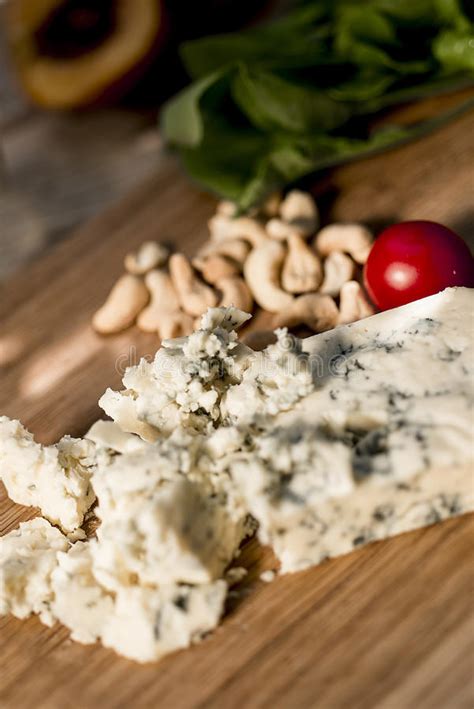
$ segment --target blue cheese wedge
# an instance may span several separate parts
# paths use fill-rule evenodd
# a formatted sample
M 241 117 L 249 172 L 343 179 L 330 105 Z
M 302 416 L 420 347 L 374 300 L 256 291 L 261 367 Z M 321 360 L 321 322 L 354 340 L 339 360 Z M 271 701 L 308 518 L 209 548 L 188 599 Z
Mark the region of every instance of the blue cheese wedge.
M 259 526 L 259 536 L 264 543 L 272 545 L 281 561 L 281 572 L 297 571 L 370 542 L 474 510 L 473 447 L 473 334 L 474 290 L 452 288 L 436 295 L 305 340 L 303 346 L 313 373 L 313 391 L 295 404 L 291 411 L 279 413 L 254 440 L 250 449 L 239 453 L 231 464 L 231 472 Z
M 66 552 L 71 545 L 62 533 L 43 519 L 38 518 L 20 524 L 19 528 L 0 538 L 0 616 L 9 613 L 21 619 L 37 613 L 44 624 L 51 626 L 54 622 L 54 616 L 51 610 L 51 606 L 54 596 L 51 584 L 51 577 L 56 565 L 56 552 Z
M 82 524 L 85 514 L 93 504 L 95 497 L 90 481 L 91 473 L 95 463 L 93 443 L 67 436 L 54 446 L 43 446 L 36 442 L 31 433 L 26 430 L 19 421 L 0 416 L 0 478 L 3 482 L 9 496 L 13 501 L 26 506 L 38 507 L 45 518 L 66 532 L 73 532 Z

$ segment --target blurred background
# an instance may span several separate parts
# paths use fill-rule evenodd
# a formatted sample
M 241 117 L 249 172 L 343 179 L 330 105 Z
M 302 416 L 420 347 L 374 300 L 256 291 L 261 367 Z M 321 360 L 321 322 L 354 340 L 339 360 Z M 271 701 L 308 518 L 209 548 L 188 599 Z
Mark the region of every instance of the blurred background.
M 160 106 L 194 79 L 191 89 L 181 93 L 162 123 L 168 142 L 178 147 L 191 178 L 208 189 L 236 200 L 245 208 L 272 187 L 285 185 L 317 170 L 396 145 L 433 129 L 432 121 L 409 131 L 391 124 L 372 135 L 373 115 L 397 104 L 474 84 L 474 0 L 261 0 L 61 0 L 0 0 L 0 280 L 155 172 L 164 156 L 163 135 L 156 129 Z M 185 53 L 186 69 L 180 59 L 179 48 L 186 41 L 232 31 L 232 38 L 196 41 Z M 191 152 L 188 141 L 199 123 L 204 126 Z M 279 26 L 266 27 L 267 20 L 282 18 Z M 257 32 L 243 35 L 247 27 Z
M 185 84 L 186 76 L 178 55 L 178 46 L 182 41 L 217 32 L 234 30 L 261 22 L 291 3 L 262 0 L 204 0 L 199 3 L 185 0 L 37 0 L 0 0 L 0 280 L 132 188 L 154 171 L 160 159 L 161 139 L 156 129 L 157 110 L 162 102 Z

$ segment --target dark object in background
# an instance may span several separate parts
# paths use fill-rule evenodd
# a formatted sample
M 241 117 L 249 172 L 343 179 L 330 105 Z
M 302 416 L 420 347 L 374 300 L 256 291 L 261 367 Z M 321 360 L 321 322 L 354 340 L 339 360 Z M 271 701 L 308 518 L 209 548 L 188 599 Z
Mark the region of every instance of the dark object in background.
M 181 40 L 221 32 L 231 31 L 240 27 L 256 18 L 263 9 L 273 4 L 262 0 L 202 0 L 198 2 L 194 0 L 165 0 L 165 6 L 175 34 Z
M 5 24 L 13 62 L 24 90 L 35 103 L 46 108 L 68 109 L 115 101 L 127 96 L 136 103 L 154 106 L 183 85 L 186 77 L 176 51 L 179 42 L 206 34 L 238 28 L 255 16 L 268 2 L 261 0 L 203 0 L 199 3 L 185 0 L 15 0 L 6 9 Z
M 446 0 L 301 0 L 299 8 L 275 21 L 244 32 L 202 38 L 183 44 L 182 57 L 193 83 L 167 104 L 162 113 L 162 134 L 170 145 L 176 146 L 191 177 L 206 188 L 237 203 L 243 211 L 264 199 L 267 194 L 326 168 L 415 139 L 474 106 L 474 98 L 441 115 L 409 125 L 374 122 L 388 107 L 457 88 L 474 85 L 474 15 L 472 1 Z
M 167 19 L 167 41 L 143 73 L 140 79 L 124 97 L 127 105 L 140 108 L 156 108 L 165 100 L 189 83 L 189 75 L 181 59 L 179 48 L 182 42 L 218 33 L 232 32 L 258 22 L 271 16 L 274 8 L 293 4 L 291 0 L 287 2 L 274 0 L 202 0 L 198 2 L 191 0 L 163 0 L 164 12 Z

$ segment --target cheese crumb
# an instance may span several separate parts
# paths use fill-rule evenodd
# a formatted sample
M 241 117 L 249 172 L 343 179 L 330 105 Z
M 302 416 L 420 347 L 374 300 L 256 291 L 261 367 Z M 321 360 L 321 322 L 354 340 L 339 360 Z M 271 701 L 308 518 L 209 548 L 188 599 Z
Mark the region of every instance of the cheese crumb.
M 19 421 L 11 420 L 6 417 L 0 417 L 0 476 L 5 486 L 10 499 L 22 505 L 38 507 L 46 518 L 66 532 L 73 532 L 82 524 L 85 514 L 91 507 L 95 499 L 94 492 L 90 484 L 90 477 L 95 464 L 95 448 L 92 442 L 66 436 L 53 446 L 43 446 L 35 442 L 31 433 L 25 429 Z
M 277 573 L 273 570 L 265 570 L 260 574 L 260 578 L 263 582 L 267 583 L 271 583 L 275 578 Z
M 198 431 L 208 432 L 220 423 L 220 401 L 227 387 L 240 381 L 253 351 L 238 341 L 234 329 L 251 317 L 235 308 L 213 308 L 202 317 L 201 328 L 187 337 L 165 340 L 151 364 L 144 359 L 136 366 L 128 368 L 123 378 L 124 390 L 118 392 L 108 389 L 98 403 L 123 431 L 137 434 L 147 441 L 155 441 L 159 436 L 168 435 L 179 425 Z
M 46 520 L 38 518 L 20 524 L 18 529 L 11 532 L 0 538 L 0 616 L 10 613 L 18 618 L 23 619 L 34 613 L 39 615 L 42 622 L 49 626 L 54 623 L 55 618 L 51 610 L 51 605 L 54 595 L 51 583 L 51 577 L 56 565 L 56 552 L 66 552 L 70 545 L 66 537 Z

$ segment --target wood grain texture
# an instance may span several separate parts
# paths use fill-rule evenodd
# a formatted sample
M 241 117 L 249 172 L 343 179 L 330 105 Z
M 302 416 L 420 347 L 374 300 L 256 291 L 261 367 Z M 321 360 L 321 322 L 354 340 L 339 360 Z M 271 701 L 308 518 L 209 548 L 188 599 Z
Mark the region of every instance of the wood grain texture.
M 16 268 L 37 256 L 47 245 L 57 241 L 74 228 L 116 201 L 154 172 L 159 161 L 160 136 L 156 130 L 156 117 L 153 112 L 139 112 L 118 108 L 105 108 L 75 113 L 62 113 L 43 111 L 31 105 L 18 86 L 4 36 L 5 3 L 0 2 L 0 223 L 2 230 L 0 237 L 0 281 Z
M 280 578 L 270 585 L 258 580 L 262 570 L 276 567 L 272 553 L 254 541 L 246 545 L 239 561 L 250 573 L 232 596 L 223 625 L 200 645 L 152 665 L 138 666 L 98 646 L 86 647 L 70 642 L 63 627 L 45 628 L 35 619 L 21 622 L 11 618 L 0 618 L 0 708 L 11 709 L 34 707 L 39 709 L 148 707 L 232 709 L 236 707 L 320 708 L 471 708 L 474 702 L 473 515 L 369 546 L 305 572 Z M 172 158 L 163 159 L 158 175 L 112 210 L 91 222 L 38 262 L 19 273 L 0 289 L 0 412 L 23 420 L 43 442 L 52 442 L 65 433 L 82 434 L 99 414 L 96 401 L 106 386 L 117 386 L 124 366 L 154 352 L 157 341 L 133 329 L 117 337 L 101 339 L 90 330 L 89 318 L 121 271 L 124 253 L 149 237 L 168 240 L 191 254 L 206 235 L 205 223 L 215 202 L 192 186 L 181 174 Z M 378 225 L 394 219 L 425 218 L 441 220 L 467 237 L 474 232 L 473 192 L 474 120 L 472 114 L 415 144 L 335 171 L 314 187 L 327 218 L 362 219 Z M 0 498 L 0 533 L 5 533 L 35 513 L 10 503 L 2 491 Z M 428 106 L 437 111 L 439 100 Z

